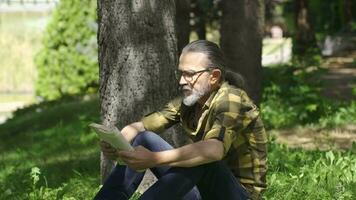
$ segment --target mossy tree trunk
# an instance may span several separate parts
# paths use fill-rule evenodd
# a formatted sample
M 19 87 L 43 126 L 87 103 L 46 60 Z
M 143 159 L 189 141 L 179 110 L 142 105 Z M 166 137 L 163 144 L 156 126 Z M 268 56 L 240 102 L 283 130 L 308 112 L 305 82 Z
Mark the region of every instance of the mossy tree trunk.
M 101 113 L 102 123 L 110 126 L 115 125 L 120 128 L 129 123 L 140 120 L 142 116 L 157 109 L 177 94 L 177 83 L 174 77 L 174 70 L 177 63 L 177 46 L 175 26 L 175 5 L 174 0 L 152 0 L 148 1 L 142 0 L 135 0 L 131 1 L 125 0 L 104 0 L 98 2 L 98 22 L 99 28 L 98 32 L 99 62 Z M 102 155 L 101 158 L 101 168 L 102 182 L 106 179 L 114 164 Z

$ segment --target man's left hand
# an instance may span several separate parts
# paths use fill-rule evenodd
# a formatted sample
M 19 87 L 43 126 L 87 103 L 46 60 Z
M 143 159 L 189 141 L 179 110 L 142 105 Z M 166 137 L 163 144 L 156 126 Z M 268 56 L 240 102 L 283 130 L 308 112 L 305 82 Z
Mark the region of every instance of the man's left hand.
M 127 164 L 129 168 L 136 170 L 142 170 L 154 167 L 155 165 L 155 159 L 154 152 L 151 151 L 142 146 L 138 146 L 136 147 L 135 147 L 134 151 L 118 151 L 119 157 Z

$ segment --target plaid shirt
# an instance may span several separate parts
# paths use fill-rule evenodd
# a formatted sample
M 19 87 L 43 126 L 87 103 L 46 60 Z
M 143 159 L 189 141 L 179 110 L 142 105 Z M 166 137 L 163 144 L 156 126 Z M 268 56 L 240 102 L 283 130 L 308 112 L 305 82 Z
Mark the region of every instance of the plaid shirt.
M 187 107 L 182 102 L 182 98 L 177 98 L 168 103 L 163 109 L 145 116 L 142 120 L 144 127 L 148 130 L 158 133 L 162 132 L 173 125 L 180 122 L 185 130 L 193 141 L 206 140 L 206 139 L 215 138 L 223 142 L 224 150 L 224 159 L 234 174 L 242 184 L 250 193 L 253 199 L 261 199 L 261 193 L 266 187 L 266 170 L 267 136 L 262 122 L 260 116 L 259 109 L 252 102 L 244 91 L 228 84 L 225 81 L 218 90 L 213 92 L 208 99 L 203 107 L 201 117 L 197 116 L 195 110 L 195 106 Z

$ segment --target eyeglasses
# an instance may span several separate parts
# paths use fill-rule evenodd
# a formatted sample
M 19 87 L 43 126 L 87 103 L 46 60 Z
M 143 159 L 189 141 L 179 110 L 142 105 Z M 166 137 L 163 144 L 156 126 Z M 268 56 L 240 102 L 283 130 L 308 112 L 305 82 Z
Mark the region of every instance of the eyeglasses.
M 175 70 L 175 75 L 177 80 L 179 81 L 182 76 L 183 76 L 184 79 L 188 82 L 192 82 L 194 79 L 194 77 L 196 74 L 208 71 L 212 71 L 210 70 L 214 68 L 208 68 L 206 69 L 205 69 L 197 71 L 192 71 L 194 70 L 189 71 L 185 71 Z

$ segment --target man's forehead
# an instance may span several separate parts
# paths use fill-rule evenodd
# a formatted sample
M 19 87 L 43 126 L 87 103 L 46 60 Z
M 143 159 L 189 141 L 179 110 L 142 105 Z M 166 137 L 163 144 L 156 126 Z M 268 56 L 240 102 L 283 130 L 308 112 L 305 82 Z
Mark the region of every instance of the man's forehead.
M 206 54 L 199 52 L 189 52 L 181 55 L 179 61 L 179 69 L 189 70 L 190 69 L 195 70 L 193 69 L 198 69 L 205 68 L 208 63 L 208 59 L 206 55 Z

